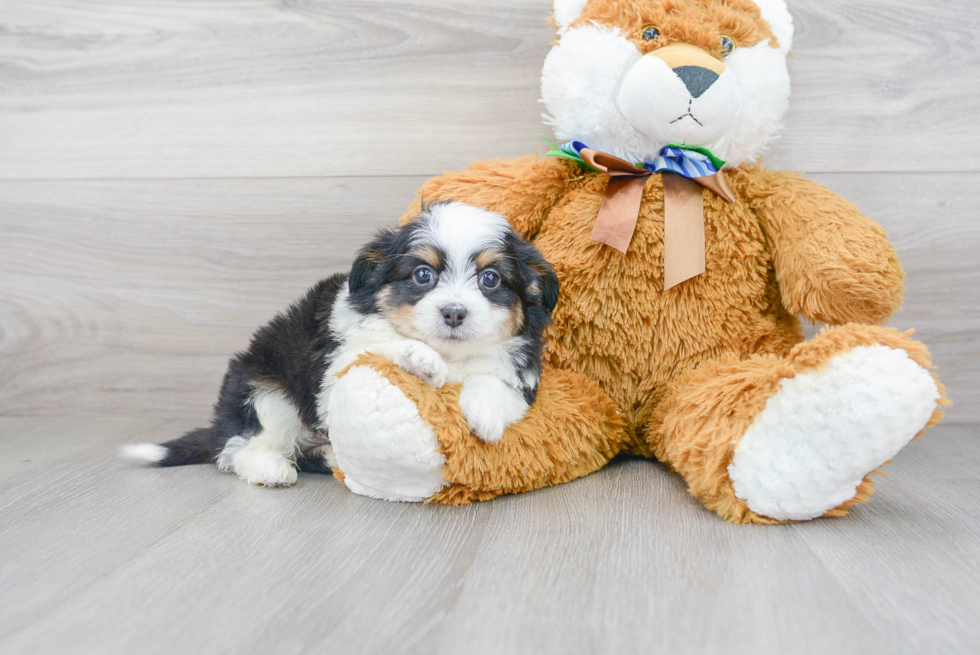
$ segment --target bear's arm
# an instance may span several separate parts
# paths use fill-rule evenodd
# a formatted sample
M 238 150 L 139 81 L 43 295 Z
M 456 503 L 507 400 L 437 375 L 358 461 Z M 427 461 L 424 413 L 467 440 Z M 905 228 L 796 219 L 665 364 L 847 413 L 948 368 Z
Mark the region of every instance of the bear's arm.
M 496 212 L 504 216 L 519 234 L 528 239 L 533 239 L 545 218 L 565 192 L 569 184 L 584 173 L 579 165 L 554 158 L 528 156 L 512 160 L 488 160 L 475 163 L 462 171 L 447 173 L 428 181 L 418 193 L 424 200 L 455 200 Z M 403 222 L 416 215 L 420 207 L 420 200 L 416 200 L 402 218 Z
M 850 203 L 823 186 L 792 173 L 752 170 L 742 171 L 741 180 L 734 180 L 760 220 L 771 246 L 776 277 L 786 309 L 807 319 L 835 325 L 851 322 L 876 324 L 885 322 L 901 305 L 904 287 L 904 272 L 884 230 Z

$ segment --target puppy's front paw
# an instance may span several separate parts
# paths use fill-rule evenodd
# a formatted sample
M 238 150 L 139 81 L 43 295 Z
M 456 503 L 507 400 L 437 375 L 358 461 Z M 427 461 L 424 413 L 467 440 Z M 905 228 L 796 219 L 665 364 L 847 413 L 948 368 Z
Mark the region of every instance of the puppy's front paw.
M 442 388 L 446 382 L 448 377 L 448 368 L 442 357 L 432 348 L 421 342 L 408 342 L 403 353 L 401 367 L 418 377 L 434 388 Z
M 467 379 L 460 394 L 460 404 L 463 415 L 466 419 L 471 432 L 485 442 L 494 443 L 501 439 L 507 427 L 523 418 L 528 408 L 527 403 L 521 395 L 498 378 L 488 375 L 479 375 Z

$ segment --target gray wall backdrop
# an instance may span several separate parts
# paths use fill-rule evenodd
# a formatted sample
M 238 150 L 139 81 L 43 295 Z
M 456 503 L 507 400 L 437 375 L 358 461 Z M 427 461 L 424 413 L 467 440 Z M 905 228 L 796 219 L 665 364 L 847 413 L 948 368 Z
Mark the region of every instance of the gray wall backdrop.
M 273 2 L 2 0 L 0 10 L 0 415 L 134 415 L 205 417 L 230 353 L 245 346 L 250 332 L 318 278 L 347 267 L 353 250 L 378 226 L 394 221 L 426 178 L 482 158 L 519 156 L 542 149 L 538 73 L 552 37 L 546 0 L 385 0 Z M 800 170 L 852 200 L 887 229 L 908 272 L 905 308 L 891 324 L 911 328 L 931 347 L 956 404 L 947 420 L 966 424 L 979 419 L 980 227 L 977 208 L 980 200 L 980 15 L 975 0 L 949 0 L 925 6 L 913 0 L 789 0 L 798 28 L 791 64 L 795 92 L 782 140 L 768 155 L 772 167 Z

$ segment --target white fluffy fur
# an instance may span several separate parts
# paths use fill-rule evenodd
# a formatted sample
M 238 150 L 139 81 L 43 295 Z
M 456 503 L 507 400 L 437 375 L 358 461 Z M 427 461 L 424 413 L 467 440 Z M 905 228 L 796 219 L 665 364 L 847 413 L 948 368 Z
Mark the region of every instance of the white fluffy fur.
M 487 442 L 496 442 L 501 439 L 506 428 L 524 417 L 529 407 L 523 397 L 499 378 L 493 375 L 478 375 L 467 378 L 459 397 L 461 409 L 472 433 Z
M 757 158 L 781 128 L 781 122 L 787 108 L 790 89 L 786 58 L 792 39 L 792 22 L 782 0 L 759 1 L 764 17 L 771 21 L 781 47 L 775 50 L 766 42 L 737 50 L 725 61 L 726 71 L 715 85 L 699 98 L 692 99 L 678 77 L 665 74 L 667 67 L 651 56 L 644 56 L 617 28 L 596 24 L 581 25 L 563 32 L 543 64 L 541 93 L 548 112 L 544 117 L 560 140 L 577 140 L 630 161 L 650 161 L 670 142 L 707 147 L 733 167 Z M 673 105 L 688 105 L 705 127 L 698 129 L 692 124 L 670 126 L 669 122 L 680 115 Z
M 388 500 L 418 502 L 427 499 L 447 484 L 442 475 L 445 459 L 439 449 L 439 443 L 432 428 L 421 418 L 414 403 L 373 369 L 356 365 L 334 385 L 327 405 L 330 418 L 330 435 L 337 464 L 344 473 L 345 483 L 355 493 Z
M 216 464 L 219 470 L 223 472 L 233 472 L 235 457 L 240 450 L 247 446 L 249 438 L 240 436 L 232 436 L 226 443 L 216 459 Z
M 339 294 L 332 307 L 329 325 L 331 333 L 340 345 L 337 350 L 328 356 L 328 368 L 322 382 L 317 401 L 318 414 L 321 421 L 320 428 L 327 429 L 329 412 L 328 403 L 336 375 L 355 361 L 360 354 L 376 348 L 384 344 L 396 344 L 406 340 L 391 324 L 378 315 L 365 315 L 356 311 L 349 302 L 349 290 L 345 287 Z
M 779 43 L 779 50 L 787 55 L 792 47 L 794 32 L 793 20 L 786 4 L 785 0 L 755 0 L 755 4 L 759 7 L 762 16 L 770 26 Z
M 894 456 L 925 426 L 940 395 L 931 374 L 910 359 L 906 352 L 878 345 L 859 347 L 834 357 L 824 368 L 782 380 L 780 390 L 768 400 L 765 407 L 740 440 L 728 469 L 736 495 L 758 514 L 781 520 L 804 520 L 816 517 L 852 498 L 864 476 Z
M 684 83 L 662 59 L 645 55 L 631 66 L 621 81 L 616 102 L 620 112 L 628 124 L 656 144 L 679 143 L 697 145 L 715 143 L 728 133 L 737 115 L 733 115 L 733 109 L 742 106 L 738 85 L 731 70 L 724 71 L 716 82 L 700 97 L 693 98 Z
M 252 484 L 274 487 L 294 485 L 297 479 L 295 459 L 304 444 L 310 442 L 311 436 L 302 423 L 298 411 L 281 392 L 256 390 L 251 400 L 262 428 L 260 432 L 246 440 L 236 436 L 228 441 L 218 459 L 219 469 L 226 470 L 230 468 L 242 479 Z
M 566 30 L 570 23 L 574 22 L 580 15 L 588 0 L 554 0 L 554 13 L 555 21 L 560 32 Z
M 120 452 L 120 456 L 128 460 L 148 464 L 157 464 L 165 458 L 168 452 L 167 448 L 158 444 L 146 443 L 140 443 L 138 444 L 126 444 L 121 447 Z
M 616 102 L 620 83 L 630 69 L 642 56 L 635 46 L 622 36 L 619 30 L 598 25 L 585 25 L 567 31 L 550 51 L 543 64 L 541 94 L 548 113 L 543 118 L 554 128 L 555 136 L 560 140 L 582 140 L 591 147 L 634 160 L 642 159 L 637 153 L 650 153 L 656 146 L 627 122 L 620 112 Z

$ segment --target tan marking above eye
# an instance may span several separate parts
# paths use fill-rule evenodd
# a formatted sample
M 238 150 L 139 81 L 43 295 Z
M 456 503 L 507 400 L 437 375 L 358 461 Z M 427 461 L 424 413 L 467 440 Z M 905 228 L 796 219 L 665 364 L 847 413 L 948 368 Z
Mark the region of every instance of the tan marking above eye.
M 423 246 L 412 251 L 410 255 L 418 258 L 425 262 L 435 269 L 438 269 L 440 264 L 440 259 L 438 251 L 434 248 L 430 246 Z
M 475 256 L 475 263 L 478 271 L 493 265 L 496 264 L 498 260 L 502 258 L 503 254 L 499 249 L 492 248 L 481 251 Z

